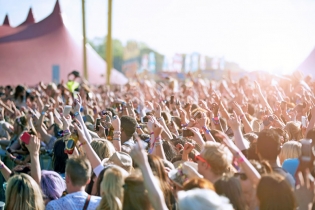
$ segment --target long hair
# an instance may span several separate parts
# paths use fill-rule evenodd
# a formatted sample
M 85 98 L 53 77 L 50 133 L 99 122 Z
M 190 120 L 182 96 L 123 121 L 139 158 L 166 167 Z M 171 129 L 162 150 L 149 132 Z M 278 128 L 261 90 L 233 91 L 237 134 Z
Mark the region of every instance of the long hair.
M 285 179 L 285 178 L 277 174 L 269 174 L 261 177 L 260 181 L 258 184 L 256 194 L 257 192 L 257 197 L 259 201 L 260 206 L 259 207 L 260 210 L 277 210 L 279 209 L 292 210 L 296 209 L 296 203 L 294 193 L 293 191 Z
M 159 179 L 160 186 L 162 191 L 164 195 L 165 201 L 169 209 L 171 209 L 171 202 L 170 202 L 172 194 L 171 186 L 169 185 L 168 178 L 165 172 L 165 168 L 163 163 L 161 159 L 158 156 L 154 155 L 148 155 L 148 161 L 152 171 L 153 171 L 154 175 Z
M 149 210 L 153 209 L 149 200 L 148 193 L 145 188 L 143 178 L 138 176 L 132 175 L 125 179 L 124 190 L 123 210 Z
M 12 177 L 9 179 L 5 194 L 6 200 L 5 210 L 21 210 L 19 209 L 28 210 L 44 210 L 45 208 L 42 193 L 39 186 L 38 185 L 34 180 L 33 178 L 26 174 L 22 173 Z
M 224 174 L 219 180 L 214 183 L 215 191 L 216 191 L 218 195 L 222 195 L 228 197 L 235 210 L 241 210 L 246 209 L 245 204 L 245 199 L 242 192 L 241 185 L 239 179 L 238 179 L 230 174 Z
M 65 173 L 66 164 L 67 158 L 68 160 L 68 155 L 64 153 L 65 143 L 63 140 L 57 140 L 54 145 L 53 150 L 53 155 L 52 160 L 53 170 L 59 173 Z
M 104 173 L 102 184 L 101 182 L 101 191 L 102 199 L 98 208 L 98 210 L 122 210 L 123 190 L 124 180 L 128 175 L 128 173 L 123 169 L 117 166 L 114 166 L 110 168 Z

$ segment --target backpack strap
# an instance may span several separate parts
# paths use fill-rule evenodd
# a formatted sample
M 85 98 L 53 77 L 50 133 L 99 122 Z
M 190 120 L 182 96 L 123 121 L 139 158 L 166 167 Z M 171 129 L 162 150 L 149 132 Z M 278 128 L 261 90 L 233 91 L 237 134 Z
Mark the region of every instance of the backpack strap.
M 84 205 L 83 210 L 87 210 L 87 208 L 89 204 L 91 196 L 92 195 L 88 195 L 88 197 L 87 197 Z

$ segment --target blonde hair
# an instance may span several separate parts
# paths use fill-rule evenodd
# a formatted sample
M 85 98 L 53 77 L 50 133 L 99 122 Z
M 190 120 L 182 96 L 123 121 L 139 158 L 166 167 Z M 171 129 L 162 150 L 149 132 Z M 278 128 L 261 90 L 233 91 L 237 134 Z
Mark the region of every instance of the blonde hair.
M 112 167 L 106 170 L 103 176 L 103 179 L 101 183 L 101 191 L 102 199 L 98 208 L 96 209 L 101 210 L 122 210 L 123 196 L 124 191 L 123 190 L 124 180 L 128 175 L 128 174 L 125 170 L 118 166 L 112 166 Z
M 91 143 L 91 145 L 93 149 L 99 157 L 102 160 L 106 158 L 110 158 L 115 152 L 115 149 L 113 145 L 110 141 L 103 139 L 94 139 Z
M 34 180 L 33 178 L 26 174 L 22 173 L 14 176 L 9 179 L 5 194 L 6 200 L 5 204 L 5 209 L 16 210 L 21 210 L 19 209 L 28 210 L 41 210 L 45 209 L 45 206 L 42 193 L 39 186 L 38 185 Z
M 301 150 L 302 144 L 300 142 L 294 141 L 289 141 L 285 143 L 284 143 L 282 147 L 281 151 L 279 155 L 280 160 L 281 164 L 287 159 L 298 158 L 299 158 L 301 154 Z
M 289 123 L 288 121 L 284 128 L 288 133 L 289 137 L 289 140 L 294 140 L 298 141 L 303 138 L 302 132 L 300 128 L 301 124 L 302 123 L 291 121 Z
M 227 147 L 222 144 L 215 142 L 206 142 L 204 146 L 204 148 L 201 152 L 202 157 L 207 161 L 210 166 L 213 173 L 217 175 L 220 175 L 226 172 L 228 172 L 230 165 L 232 164 L 233 156 L 232 154 Z

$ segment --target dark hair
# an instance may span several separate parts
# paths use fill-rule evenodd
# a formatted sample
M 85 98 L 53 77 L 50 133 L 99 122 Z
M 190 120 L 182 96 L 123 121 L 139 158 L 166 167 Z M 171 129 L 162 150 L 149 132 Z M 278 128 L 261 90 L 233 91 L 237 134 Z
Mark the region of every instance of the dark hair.
M 280 152 L 280 147 L 281 145 L 280 138 L 279 134 L 275 131 L 273 130 L 267 129 L 262 131 L 261 131 L 258 136 L 257 143 L 257 151 L 259 155 L 260 153 L 261 158 L 267 160 L 276 160 Z
M 113 108 L 109 107 L 106 108 L 107 111 L 111 112 L 112 116 L 118 115 L 117 114 L 117 113 Z
M 167 141 L 163 141 L 163 144 L 162 144 L 164 152 L 165 152 L 166 159 L 169 161 L 171 161 L 176 154 L 177 154 L 174 146 L 171 142 Z
M 246 209 L 245 200 L 242 192 L 241 185 L 239 179 L 235 177 L 230 174 L 224 174 L 221 178 L 214 183 L 215 191 L 216 191 L 218 195 L 223 195 L 229 199 L 235 210 L 242 210 Z
M 274 210 L 281 209 L 292 210 L 296 209 L 297 204 L 295 198 L 294 193 L 290 186 L 285 179 L 285 178 L 275 173 L 274 174 L 270 174 L 262 176 L 257 186 L 257 192 L 256 190 L 258 201 L 259 199 L 259 209 L 262 210 Z
M 121 127 L 125 133 L 127 137 L 131 138 L 135 132 L 136 130 L 137 123 L 135 119 L 129 116 L 122 116 L 121 119 Z
M 20 94 L 21 93 L 25 91 L 25 88 L 23 86 L 19 85 L 15 88 L 14 99 L 18 99 L 18 97 Z M 20 99 L 23 100 L 23 96 L 20 96 Z
M 64 153 L 65 143 L 63 140 L 57 140 L 54 145 L 53 150 L 53 156 L 52 160 L 53 170 L 57 172 L 58 173 L 65 173 L 66 162 L 68 158 L 68 155 Z

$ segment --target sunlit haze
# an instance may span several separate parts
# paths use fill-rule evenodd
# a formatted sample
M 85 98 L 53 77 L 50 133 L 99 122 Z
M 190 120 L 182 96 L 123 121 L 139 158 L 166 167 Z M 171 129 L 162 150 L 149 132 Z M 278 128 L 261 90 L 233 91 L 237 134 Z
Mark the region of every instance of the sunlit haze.
M 206 55 L 223 57 L 227 60 L 238 63 L 247 70 L 261 70 L 283 72 L 291 72 L 305 59 L 315 46 L 315 0 L 223 0 L 219 1 L 211 0 L 113 0 L 113 37 L 119 39 L 124 43 L 131 39 L 143 42 L 164 55 L 172 55 L 176 53 L 187 53 L 198 52 Z M 37 22 L 48 16 L 52 11 L 56 0 L 0 0 L 0 22 L 1 24 L 7 12 L 12 26 L 17 26 L 25 20 L 28 10 L 32 6 L 34 16 Z M 86 0 L 87 35 L 90 40 L 96 37 L 103 37 L 107 32 L 107 0 Z M 66 24 L 73 34 L 81 35 L 81 0 L 60 0 L 61 9 L 66 20 Z

